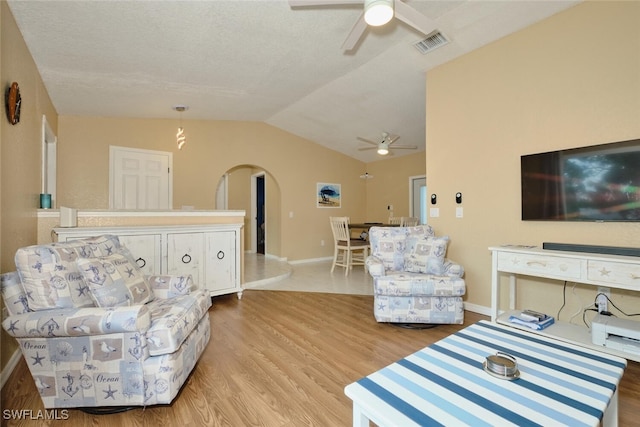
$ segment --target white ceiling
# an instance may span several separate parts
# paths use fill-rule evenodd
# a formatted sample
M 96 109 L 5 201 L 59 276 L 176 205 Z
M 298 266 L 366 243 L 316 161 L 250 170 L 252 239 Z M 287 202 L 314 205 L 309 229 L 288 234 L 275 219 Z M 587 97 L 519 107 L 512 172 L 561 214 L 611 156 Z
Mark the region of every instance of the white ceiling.
M 54 105 L 60 115 L 155 118 L 180 118 L 172 106 L 185 103 L 190 109 L 181 115 L 186 128 L 189 119 L 262 121 L 365 162 L 382 159 L 373 150 L 357 151 L 365 145 L 357 137 L 379 140 L 383 131 L 399 135 L 398 144 L 425 147 L 425 71 L 570 7 L 581 0 L 441 0 L 437 1 L 407 0 L 407 4 L 434 20 L 451 43 L 423 55 L 412 45 L 425 37 L 396 19 L 382 28 L 370 28 L 352 52 L 341 51 L 341 45 L 362 11 L 362 5 L 291 9 L 286 0 L 124 1 L 59 1 L 7 0 Z M 413 150 L 395 150 L 395 156 L 409 154 Z

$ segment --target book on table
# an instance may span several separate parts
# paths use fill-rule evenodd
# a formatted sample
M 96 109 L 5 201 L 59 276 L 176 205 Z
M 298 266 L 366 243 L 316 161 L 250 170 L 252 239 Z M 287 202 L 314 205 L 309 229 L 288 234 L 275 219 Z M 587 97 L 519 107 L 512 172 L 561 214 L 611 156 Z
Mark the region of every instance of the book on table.
M 534 320 L 529 316 L 524 315 L 524 317 L 522 313 L 518 314 L 513 314 L 508 318 L 509 322 L 527 327 L 536 330 L 541 330 L 546 328 L 554 323 L 554 318 L 545 314 Z

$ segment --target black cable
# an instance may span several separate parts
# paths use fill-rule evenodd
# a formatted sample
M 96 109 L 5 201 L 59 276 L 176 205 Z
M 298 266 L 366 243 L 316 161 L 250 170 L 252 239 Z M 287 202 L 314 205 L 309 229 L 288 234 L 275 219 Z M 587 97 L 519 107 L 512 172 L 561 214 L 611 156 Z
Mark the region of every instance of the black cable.
M 591 328 L 591 326 L 587 323 L 586 318 L 586 312 L 589 311 L 593 311 L 597 313 L 598 312 L 597 309 L 593 309 L 593 308 L 591 309 L 584 309 L 583 312 L 583 323 L 588 327 L 586 328 Z
M 598 296 L 603 295 L 608 301 L 611 305 L 613 307 L 621 313 L 627 317 L 640 316 L 640 313 L 636 313 L 628 314 L 615 305 L 611 299 L 606 294 L 601 292 L 596 295 L 594 302 L 594 303 L 597 307 L 597 303 L 595 301 L 597 301 Z
M 556 318 L 556 320 L 560 321 L 560 314 L 561 310 L 565 307 L 566 301 L 566 292 L 567 282 L 565 279 L 563 287 L 563 301 L 562 305 L 558 311 Z

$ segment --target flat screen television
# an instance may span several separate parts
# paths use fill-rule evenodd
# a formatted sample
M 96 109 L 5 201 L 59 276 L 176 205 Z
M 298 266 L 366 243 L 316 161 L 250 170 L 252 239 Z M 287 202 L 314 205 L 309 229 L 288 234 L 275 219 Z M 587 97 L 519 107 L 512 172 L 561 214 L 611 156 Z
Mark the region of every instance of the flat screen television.
M 640 221 L 640 139 L 521 156 L 521 176 L 522 220 L 576 221 Z

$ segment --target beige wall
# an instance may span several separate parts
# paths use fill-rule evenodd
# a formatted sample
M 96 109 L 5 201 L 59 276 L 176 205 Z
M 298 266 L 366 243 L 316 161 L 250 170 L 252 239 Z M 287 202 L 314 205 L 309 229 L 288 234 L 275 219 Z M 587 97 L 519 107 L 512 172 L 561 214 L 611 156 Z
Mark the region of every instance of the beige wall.
M 22 99 L 22 105 L 20 121 L 17 125 L 10 125 L 5 116 L 5 109 L 3 104 L 0 123 L 0 272 L 14 271 L 13 257 L 18 247 L 35 244 L 37 239 L 36 213 L 39 203 L 39 194 L 41 190 L 41 162 L 42 116 L 45 115 L 54 133 L 57 129 L 57 115 L 45 89 L 37 69 L 26 47 L 6 2 L 2 1 L 0 5 L 0 73 L 4 105 L 4 89 L 14 81 L 19 83 Z M 0 367 L 4 368 L 9 358 L 17 347 L 16 342 L 2 330 L 1 335 Z
M 387 222 L 390 214 L 386 206 L 393 205 L 393 216 L 410 216 L 410 188 L 409 177 L 422 175 L 426 175 L 425 152 L 417 152 L 412 154 L 395 157 L 391 156 L 382 160 L 366 164 L 366 172 L 374 177 L 366 181 L 367 207 L 365 216 L 362 220 L 370 222 Z
M 449 255 L 465 266 L 468 289 L 467 302 L 483 306 L 490 306 L 490 254 L 486 247 L 508 243 L 540 245 L 544 242 L 559 242 L 640 247 L 640 223 L 588 223 L 524 222 L 520 220 L 520 156 L 524 154 L 640 138 L 640 2 L 586 2 L 544 21 L 432 70 L 427 75 L 427 180 L 430 193 L 438 194 L 441 217 L 428 220 L 439 234 L 449 234 L 452 239 Z M 535 286 L 520 287 L 526 307 L 556 313 L 562 302 L 562 285 L 537 282 Z M 638 312 L 640 300 L 625 293 L 613 293 L 615 302 L 630 312 Z M 464 219 L 455 218 L 454 193 L 463 192 Z M 587 303 L 595 297 L 595 288 L 578 286 L 577 294 Z M 582 304 L 577 296 L 569 295 L 571 305 L 563 313 L 574 313 Z
M 364 169 L 363 163 L 263 123 L 246 122 L 182 120 L 189 140 L 186 147 L 179 152 L 175 145 L 176 120 L 81 117 L 60 116 L 59 123 L 58 172 L 58 204 L 85 209 L 108 208 L 108 164 L 109 146 L 114 145 L 173 152 L 173 166 L 174 172 L 173 201 L 174 209 L 188 204 L 198 209 L 214 209 L 216 185 L 223 174 L 239 166 L 251 165 L 256 170 L 264 170 L 267 174 L 268 232 L 279 235 L 269 237 L 267 245 L 270 254 L 292 260 L 309 259 L 332 256 L 332 247 L 328 244 L 332 239 L 327 217 L 334 215 L 342 215 L 363 219 L 366 207 L 366 195 L 365 182 L 358 177 Z M 315 204 L 316 182 L 341 183 L 343 193 L 342 207 L 338 209 L 318 209 Z M 229 208 L 243 210 L 248 203 L 246 194 L 231 197 Z M 277 188 L 280 194 L 272 194 L 269 188 Z

